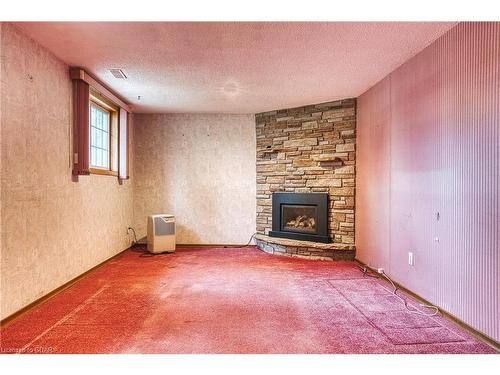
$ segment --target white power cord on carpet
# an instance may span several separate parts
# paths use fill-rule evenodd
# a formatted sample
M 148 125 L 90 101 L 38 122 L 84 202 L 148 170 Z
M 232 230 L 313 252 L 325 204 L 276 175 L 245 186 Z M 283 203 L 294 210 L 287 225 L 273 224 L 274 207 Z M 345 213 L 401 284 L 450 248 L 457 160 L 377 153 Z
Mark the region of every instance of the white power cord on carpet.
M 253 233 L 248 242 L 244 245 L 224 245 L 224 248 L 242 248 L 250 246 L 251 243 L 254 238 L 257 234 L 257 232 Z
M 380 274 L 390 282 L 393 288 L 394 288 L 392 292 L 396 297 L 402 301 L 407 311 L 416 314 L 428 317 L 434 316 L 439 314 L 439 308 L 435 306 L 431 305 L 423 304 L 420 303 L 419 305 L 426 308 L 435 310 L 431 313 L 426 313 L 413 306 L 410 309 L 410 306 L 404 298 L 397 294 L 397 290 L 399 289 L 388 275 L 384 271 L 384 270 L 380 268 L 376 271 Z M 368 273 L 368 268 L 364 267 L 358 266 L 362 271 L 365 276 L 379 278 L 376 276 Z
M 420 315 L 426 316 L 428 317 L 438 315 L 439 311 L 438 307 L 431 305 L 424 304 L 420 303 L 419 305 L 426 308 L 432 309 L 435 311 L 431 313 L 427 313 L 423 311 L 422 311 L 415 307 L 413 307 L 414 310 L 410 309 L 410 308 L 406 300 L 402 297 L 397 294 L 398 289 L 392 280 L 388 275 L 386 275 L 384 271 L 382 271 L 382 275 L 390 282 L 394 289 L 393 294 L 397 297 L 403 302 L 405 307 L 409 312 Z
M 358 268 L 362 271 L 364 276 L 366 276 L 376 278 L 378 279 L 378 276 L 370 274 L 369 272 L 368 274 L 368 269 L 365 265 L 365 267 L 362 267 L 358 265 Z

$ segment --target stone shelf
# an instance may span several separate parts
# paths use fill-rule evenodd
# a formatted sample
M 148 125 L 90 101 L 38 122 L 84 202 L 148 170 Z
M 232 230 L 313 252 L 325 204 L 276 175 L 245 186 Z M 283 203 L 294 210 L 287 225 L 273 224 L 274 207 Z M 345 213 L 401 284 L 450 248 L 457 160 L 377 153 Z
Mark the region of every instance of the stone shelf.
M 331 162 L 329 163 L 336 162 L 341 163 L 342 161 L 342 159 L 334 155 L 330 154 L 320 154 L 318 155 L 314 155 L 312 156 L 312 160 L 320 162 Z

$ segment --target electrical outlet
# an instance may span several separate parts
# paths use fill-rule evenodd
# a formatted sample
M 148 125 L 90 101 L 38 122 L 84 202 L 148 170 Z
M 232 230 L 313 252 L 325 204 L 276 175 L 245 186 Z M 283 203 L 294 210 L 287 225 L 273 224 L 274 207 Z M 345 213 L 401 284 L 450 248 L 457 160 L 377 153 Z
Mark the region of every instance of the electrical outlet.
M 413 252 L 409 252 L 408 255 L 408 263 L 410 266 L 414 266 L 414 257 Z

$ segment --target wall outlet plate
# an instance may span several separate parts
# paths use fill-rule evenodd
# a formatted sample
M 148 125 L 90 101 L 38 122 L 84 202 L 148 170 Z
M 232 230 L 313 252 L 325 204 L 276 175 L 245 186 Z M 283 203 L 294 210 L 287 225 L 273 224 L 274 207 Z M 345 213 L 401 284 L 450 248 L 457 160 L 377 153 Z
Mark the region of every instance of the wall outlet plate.
M 408 252 L 408 263 L 410 266 L 414 266 L 414 257 L 413 252 Z

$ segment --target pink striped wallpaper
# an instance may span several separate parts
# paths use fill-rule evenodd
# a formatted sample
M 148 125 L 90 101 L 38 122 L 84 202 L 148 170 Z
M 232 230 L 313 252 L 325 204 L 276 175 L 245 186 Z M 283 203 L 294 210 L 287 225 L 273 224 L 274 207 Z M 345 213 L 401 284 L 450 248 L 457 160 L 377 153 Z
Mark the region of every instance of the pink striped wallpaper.
M 387 273 L 403 285 L 497 341 L 500 341 L 500 254 L 500 23 L 460 23 L 358 98 L 357 139 L 356 243 L 358 259 L 375 267 L 385 267 Z M 408 265 L 408 254 L 414 252 L 415 266 Z

